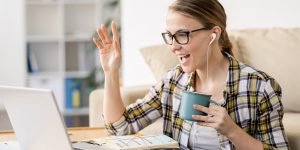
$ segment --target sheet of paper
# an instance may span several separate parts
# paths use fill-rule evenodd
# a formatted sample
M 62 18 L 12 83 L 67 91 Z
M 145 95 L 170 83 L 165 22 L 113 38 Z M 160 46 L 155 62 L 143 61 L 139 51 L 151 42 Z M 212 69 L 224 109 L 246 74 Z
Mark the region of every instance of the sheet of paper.
M 14 141 L 6 141 L 4 142 L 0 142 L 0 150 L 21 150 L 21 149 L 18 142 Z
M 155 146 L 160 147 L 165 145 L 174 144 L 178 143 L 169 137 L 164 135 L 148 135 L 146 136 L 114 136 L 102 139 L 95 139 L 94 141 L 100 145 L 106 147 L 108 147 L 118 149 L 124 149 L 137 148 L 141 147 L 145 148 L 149 147 L 150 148 L 157 147 Z

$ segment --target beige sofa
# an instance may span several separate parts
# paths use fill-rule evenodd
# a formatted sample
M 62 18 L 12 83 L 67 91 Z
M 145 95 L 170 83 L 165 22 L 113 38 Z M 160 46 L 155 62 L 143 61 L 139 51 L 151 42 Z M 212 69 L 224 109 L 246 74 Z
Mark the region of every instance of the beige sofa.
M 237 59 L 266 72 L 275 78 L 280 84 L 282 88 L 283 94 L 282 100 L 285 110 L 283 121 L 285 129 L 290 145 L 292 149 L 300 149 L 300 69 L 296 69 L 300 66 L 300 28 L 292 28 L 288 29 L 276 28 L 271 29 L 249 29 L 229 32 L 234 48 L 234 53 Z M 174 66 L 178 63 L 175 56 L 170 55 L 170 51 L 167 50 L 166 46 L 160 45 L 143 48 L 140 50 L 146 62 L 151 69 L 156 79 L 159 80 L 164 73 L 170 68 Z M 103 93 L 102 89 L 94 90 L 90 95 L 90 126 L 95 127 L 103 127 L 103 121 L 101 120 Z M 142 98 L 149 89 L 150 85 L 145 85 L 136 87 L 121 88 L 122 97 L 125 104 L 127 105 L 137 100 L 137 98 Z M 159 120 L 141 132 L 145 134 L 156 133 L 162 133 L 162 120 Z

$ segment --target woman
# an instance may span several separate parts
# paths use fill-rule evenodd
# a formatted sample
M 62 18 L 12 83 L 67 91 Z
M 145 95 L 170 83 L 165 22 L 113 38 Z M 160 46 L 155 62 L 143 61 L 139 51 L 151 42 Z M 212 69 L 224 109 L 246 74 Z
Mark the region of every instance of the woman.
M 166 73 L 165 77 L 155 86 L 151 88 L 148 94 L 141 100 L 125 108 L 121 99 L 119 87 L 119 70 L 121 58 L 118 35 L 115 23 L 112 23 L 113 40 L 108 36 L 106 28 L 103 25 L 97 30 L 101 40 L 93 39 L 99 49 L 101 62 L 105 75 L 105 88 L 103 110 L 103 115 L 107 128 L 110 133 L 119 135 L 135 133 L 153 122 L 162 116 L 164 120 L 164 134 L 169 136 L 178 141 L 182 149 L 218 149 L 222 148 L 229 149 L 289 149 L 282 122 L 283 112 L 283 107 L 281 101 L 281 90 L 279 85 L 273 78 L 261 71 L 257 70 L 238 61 L 232 56 L 231 45 L 226 30 L 226 14 L 221 4 L 216 0 L 177 0 L 170 5 L 166 20 L 166 32 L 162 34 L 165 43 L 169 45 L 170 50 L 178 57 L 180 64 Z M 194 109 L 207 113 L 207 116 L 194 116 L 192 117 L 200 122 L 193 122 L 181 119 L 178 110 L 181 98 L 181 93 L 185 90 L 212 94 L 212 99 L 219 105 L 212 105 L 208 108 L 200 105 L 195 105 Z

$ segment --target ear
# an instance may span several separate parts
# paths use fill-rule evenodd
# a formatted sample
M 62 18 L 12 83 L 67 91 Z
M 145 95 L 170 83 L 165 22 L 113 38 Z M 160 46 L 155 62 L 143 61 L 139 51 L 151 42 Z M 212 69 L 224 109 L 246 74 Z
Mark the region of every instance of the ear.
M 218 41 L 222 32 L 222 29 L 218 26 L 214 26 L 212 29 L 212 37 L 214 33 L 216 37 L 215 38 L 216 41 Z
M 211 40 L 209 44 L 210 46 L 216 38 L 217 34 L 216 36 L 216 33 L 212 33 L 211 36 Z

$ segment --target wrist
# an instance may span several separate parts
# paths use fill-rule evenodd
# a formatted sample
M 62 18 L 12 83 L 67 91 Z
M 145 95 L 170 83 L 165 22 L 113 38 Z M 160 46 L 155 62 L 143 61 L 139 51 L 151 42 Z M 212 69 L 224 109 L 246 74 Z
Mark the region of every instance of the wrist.
M 232 128 L 231 127 L 231 131 L 230 129 L 227 135 L 227 138 L 231 140 L 233 140 L 237 138 L 240 134 L 242 130 L 238 125 L 234 124 Z
M 233 128 L 229 131 L 227 135 L 224 135 L 235 145 L 236 149 L 255 149 L 255 150 L 259 149 L 263 149 L 263 143 L 260 141 L 259 141 L 251 136 L 245 131 L 237 125 L 235 124 Z
M 108 72 L 104 72 L 104 77 L 106 78 L 115 77 L 119 77 L 119 71 L 110 71 Z
M 119 72 L 117 71 L 115 72 L 108 72 L 104 73 L 105 85 L 105 87 L 111 87 L 116 88 L 120 86 L 119 77 L 120 79 Z

